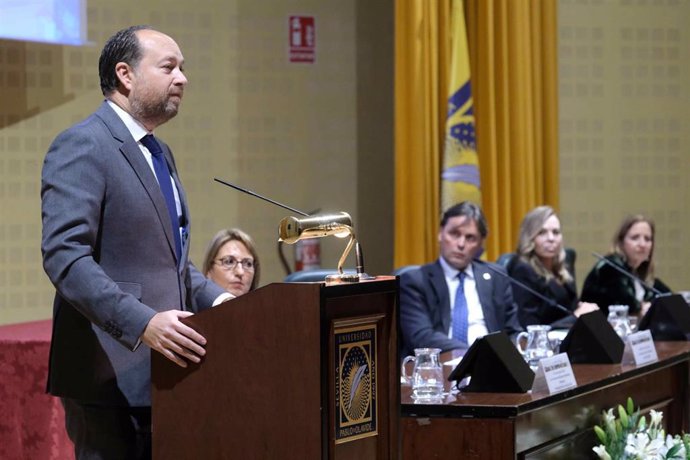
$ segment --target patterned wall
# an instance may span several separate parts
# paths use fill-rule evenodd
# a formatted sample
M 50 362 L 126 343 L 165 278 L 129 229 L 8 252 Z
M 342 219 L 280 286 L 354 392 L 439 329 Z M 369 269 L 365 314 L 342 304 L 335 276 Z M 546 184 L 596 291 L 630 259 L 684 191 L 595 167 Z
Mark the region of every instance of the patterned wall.
M 88 0 L 88 36 L 92 46 L 76 47 L 7 41 L 0 41 L 0 288 L 0 324 L 50 317 L 53 290 L 40 265 L 40 169 L 46 150 L 57 133 L 91 113 L 103 99 L 98 85 L 97 62 L 103 43 L 116 29 L 145 22 L 175 37 L 185 56 L 189 83 L 179 116 L 155 131 L 172 146 L 189 199 L 192 213 L 192 259 L 200 265 L 206 243 L 219 228 L 239 226 L 255 236 L 264 268 L 261 284 L 281 280 L 284 274 L 278 262 L 276 247 L 278 221 L 289 213 L 217 185 L 211 178 L 221 177 L 307 211 L 317 208 L 350 211 L 356 223 L 356 129 L 355 2 L 351 0 L 297 0 L 285 2 L 246 0 L 192 2 L 161 0 L 147 2 Z M 316 17 L 317 43 L 315 64 L 288 63 L 288 16 L 298 14 Z M 345 244 L 332 238 L 322 243 L 323 264 L 334 266 Z
M 61 130 L 89 114 L 100 103 L 96 64 L 102 43 L 114 30 L 134 23 L 149 23 L 176 38 L 186 58 L 190 84 L 179 116 L 156 131 L 173 147 L 192 208 L 193 227 L 192 258 L 200 264 L 206 242 L 219 227 L 238 225 L 255 236 L 265 269 L 262 284 L 282 279 L 283 274 L 276 255 L 276 222 L 289 214 L 211 182 L 215 176 L 239 183 L 301 209 L 346 210 L 357 220 L 357 207 L 375 199 L 380 209 L 392 209 L 392 198 L 387 194 L 362 194 L 358 187 L 363 171 L 371 175 L 365 182 L 375 184 L 376 171 L 367 171 L 358 138 L 365 94 L 355 54 L 376 49 L 382 42 L 362 43 L 355 17 L 367 15 L 366 2 L 351 0 L 244 0 L 192 2 L 154 0 L 149 2 L 89 0 L 89 37 L 93 46 L 73 47 L 0 41 L 0 324 L 49 317 L 53 291 L 41 268 L 39 179 L 42 159 L 51 140 Z M 681 262 L 690 259 L 690 182 L 689 153 L 690 2 L 675 0 L 559 0 L 561 178 L 561 213 L 567 244 L 579 250 L 578 277 L 580 284 L 593 262 L 590 251 L 605 252 L 614 229 L 625 213 L 647 212 L 657 221 L 658 241 L 656 252 L 659 275 L 675 289 L 690 288 Z M 287 17 L 292 14 L 314 15 L 317 22 L 317 52 L 315 65 L 287 63 Z M 333 238 L 321 240 L 325 265 L 333 266 L 345 244 Z M 384 242 L 392 237 L 389 227 L 364 226 Z M 383 78 L 372 77 L 384 82 L 374 89 L 377 95 L 393 89 Z M 380 168 L 393 164 L 390 155 L 372 161 Z M 379 121 L 384 128 L 392 122 L 384 117 Z M 383 195 L 390 203 L 378 203 Z
M 636 213 L 649 214 L 657 224 L 655 255 L 658 275 L 675 290 L 690 289 L 690 280 L 684 262 L 690 259 L 690 138 L 688 127 L 690 116 L 690 26 L 690 2 L 677 0 L 559 0 L 560 153 L 561 157 L 561 214 L 567 244 L 578 249 L 577 273 L 580 286 L 595 260 L 591 252 L 606 253 L 614 232 L 624 215 Z

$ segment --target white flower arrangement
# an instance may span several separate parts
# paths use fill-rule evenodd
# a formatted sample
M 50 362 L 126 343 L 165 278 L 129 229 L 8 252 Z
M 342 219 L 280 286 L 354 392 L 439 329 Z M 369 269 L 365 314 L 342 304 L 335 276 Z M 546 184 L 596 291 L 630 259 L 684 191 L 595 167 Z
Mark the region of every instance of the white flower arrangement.
M 601 459 L 608 460 L 690 460 L 690 435 L 686 434 L 673 436 L 666 433 L 662 426 L 663 413 L 653 410 L 649 413 L 649 425 L 645 416 L 640 416 L 639 411 L 635 411 L 632 399 L 628 397 L 626 409 L 621 405 L 617 406 L 618 420 L 615 416 L 613 408 L 603 412 L 601 424 L 593 428 L 601 444 L 592 449 Z

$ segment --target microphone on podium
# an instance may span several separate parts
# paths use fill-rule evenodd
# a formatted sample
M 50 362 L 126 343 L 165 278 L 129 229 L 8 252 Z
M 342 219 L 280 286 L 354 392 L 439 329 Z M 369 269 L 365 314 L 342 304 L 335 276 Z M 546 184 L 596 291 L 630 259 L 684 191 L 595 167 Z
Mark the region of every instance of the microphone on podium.
M 643 288 L 650 291 L 657 297 L 671 294 L 673 293 L 664 293 L 660 291 L 652 286 L 650 286 L 645 282 L 635 275 L 629 272 L 620 266 L 601 255 L 595 252 L 592 252 L 592 255 L 601 261 L 604 262 L 619 272 L 631 279 L 640 283 Z
M 332 235 L 339 237 L 346 237 L 351 234 L 353 225 L 350 215 L 344 212 L 331 214 L 310 216 L 301 218 L 290 216 L 281 220 L 279 230 L 280 240 L 290 244 L 294 243 L 301 239 L 316 238 Z
M 361 245 L 356 239 L 354 229 L 350 215 L 344 212 L 329 214 L 323 214 L 311 215 L 261 195 L 255 192 L 214 177 L 215 181 L 227 186 L 298 214 L 303 217 L 288 216 L 281 220 L 279 230 L 279 240 L 291 244 L 303 239 L 314 238 L 319 238 L 331 235 L 342 238 L 349 237 L 349 241 L 338 263 L 337 274 L 327 276 L 326 281 L 331 283 L 348 282 L 376 279 L 364 272 L 364 260 Z M 343 267 L 346 259 L 352 248 L 355 248 L 356 266 L 356 275 L 344 274 Z
M 554 300 L 545 296 L 518 280 L 509 275 L 508 273 L 498 269 L 491 264 L 479 259 L 474 259 L 474 261 L 485 266 L 495 273 L 507 278 L 510 282 L 529 292 L 546 303 L 550 306 L 558 309 L 571 316 L 575 316 L 574 312 L 558 303 Z

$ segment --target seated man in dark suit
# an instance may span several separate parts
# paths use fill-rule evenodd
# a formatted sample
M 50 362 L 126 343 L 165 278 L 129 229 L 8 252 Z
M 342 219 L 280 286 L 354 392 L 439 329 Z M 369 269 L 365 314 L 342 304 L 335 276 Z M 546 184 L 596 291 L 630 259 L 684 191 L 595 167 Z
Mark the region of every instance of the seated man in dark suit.
M 481 209 L 475 204 L 465 201 L 451 207 L 443 215 L 440 223 L 439 238 L 441 257 L 436 261 L 405 273 L 400 279 L 400 301 L 402 344 L 401 352 L 404 356 L 413 352 L 415 348 L 430 347 L 439 348 L 443 351 L 467 348 L 478 338 L 492 332 L 503 331 L 511 335 L 521 330 L 509 279 L 495 272 L 506 272 L 497 265 L 475 260 L 481 252 L 488 232 L 486 221 Z

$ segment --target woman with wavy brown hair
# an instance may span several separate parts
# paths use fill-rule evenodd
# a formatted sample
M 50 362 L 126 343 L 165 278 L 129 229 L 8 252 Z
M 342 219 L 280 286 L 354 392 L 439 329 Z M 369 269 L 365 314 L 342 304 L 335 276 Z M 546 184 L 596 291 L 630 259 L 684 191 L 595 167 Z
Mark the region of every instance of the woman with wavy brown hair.
M 653 257 L 655 233 L 655 226 L 652 220 L 642 215 L 630 215 L 623 220 L 614 235 L 612 249 L 605 257 L 606 261 L 602 260 L 598 261 L 592 269 L 585 280 L 582 293 L 582 298 L 589 301 L 596 302 L 607 313 L 609 305 L 628 305 L 630 314 L 644 315 L 649 307 L 654 294 L 654 290 L 661 292 L 670 292 L 669 287 L 655 277 Z M 640 281 L 624 275 L 609 264 L 613 264 L 637 277 Z

